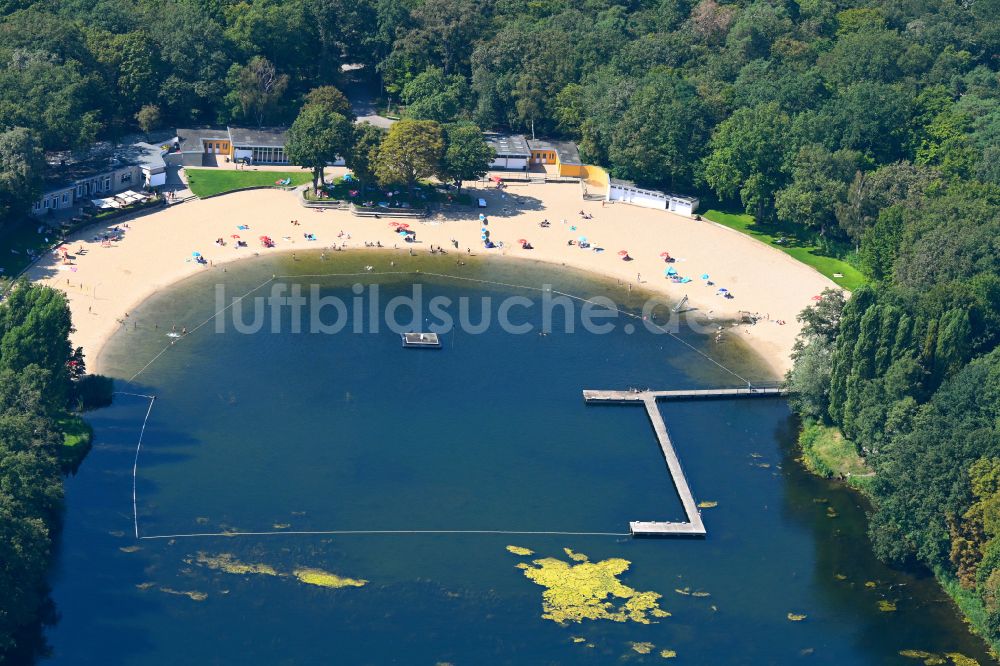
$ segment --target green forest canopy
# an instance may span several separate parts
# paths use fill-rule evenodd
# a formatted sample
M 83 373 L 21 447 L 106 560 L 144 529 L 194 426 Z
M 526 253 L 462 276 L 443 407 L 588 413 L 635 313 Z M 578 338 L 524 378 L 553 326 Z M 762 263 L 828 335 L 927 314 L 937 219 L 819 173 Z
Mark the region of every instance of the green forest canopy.
M 84 397 L 78 380 L 84 370 L 81 350 L 72 350 L 68 337 L 71 329 L 70 312 L 64 295 L 57 290 L 18 282 L 0 303 L 0 663 L 26 663 L 39 645 L 39 620 L 51 612 L 47 582 L 53 540 L 61 520 L 63 489 L 60 456 L 65 439 L 64 430 L 71 429 L 80 437 L 81 421 L 67 417 L 67 410 Z M 107 403 L 109 387 L 98 401 Z
M 65 148 L 142 127 L 224 122 L 255 124 L 291 123 L 312 88 L 343 84 L 341 66 L 357 62 L 418 120 L 473 120 L 479 127 L 558 135 L 578 140 L 585 160 L 608 166 L 614 175 L 680 191 L 707 191 L 738 202 L 761 221 L 780 220 L 859 243 L 879 207 L 901 197 L 906 171 L 1000 185 L 1000 81 L 997 76 L 1000 35 L 999 0 L 810 0 L 806 1 L 612 0 L 79 0 L 0 0 L 0 133 L 24 126 L 46 149 Z M 0 141 L 0 192 L 30 181 L 34 152 L 20 140 Z

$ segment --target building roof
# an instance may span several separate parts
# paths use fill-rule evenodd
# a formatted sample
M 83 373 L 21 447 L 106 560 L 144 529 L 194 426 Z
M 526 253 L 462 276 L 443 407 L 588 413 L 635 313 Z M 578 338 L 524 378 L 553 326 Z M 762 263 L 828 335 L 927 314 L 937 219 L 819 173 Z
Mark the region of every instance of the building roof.
M 133 148 L 138 149 L 135 158 L 138 165 L 145 170 L 155 173 L 165 171 L 166 164 L 163 158 L 163 150 L 158 146 L 143 142 L 133 144 Z
M 499 134 L 485 134 L 484 137 L 489 145 L 492 147 L 497 156 L 505 156 L 530 158 L 530 149 L 527 141 L 523 135 L 515 134 L 511 135 Z
M 577 145 L 571 141 L 553 141 L 552 143 L 555 148 L 560 160 L 561 164 L 578 165 L 582 165 L 582 163 Z
M 266 147 L 279 148 L 284 147 L 287 139 L 287 128 L 268 128 L 252 129 L 236 127 L 228 127 L 229 137 L 234 147 L 240 146 L 257 147 Z
M 132 166 L 139 166 L 154 171 L 166 169 L 159 147 L 144 143 L 138 143 L 130 145 L 116 145 L 106 142 L 100 142 L 84 150 L 51 152 L 46 154 L 47 168 L 45 178 L 45 187 L 46 193 L 71 187 L 76 183 L 109 174 L 117 170 Z
M 544 150 L 556 152 L 561 163 L 571 165 L 582 165 L 577 145 L 571 141 L 531 139 L 526 142 L 530 149 L 537 151 Z
M 204 152 L 202 140 L 229 140 L 229 131 L 225 128 L 203 127 L 202 128 L 182 129 L 177 129 L 177 137 L 181 152 L 195 152 L 199 153 Z

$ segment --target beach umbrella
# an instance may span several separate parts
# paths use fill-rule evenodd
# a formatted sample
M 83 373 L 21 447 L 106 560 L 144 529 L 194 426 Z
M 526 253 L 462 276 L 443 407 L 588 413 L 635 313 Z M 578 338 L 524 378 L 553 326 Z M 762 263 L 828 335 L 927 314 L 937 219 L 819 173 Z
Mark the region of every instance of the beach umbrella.
M 409 229 L 409 226 L 411 225 L 404 223 L 399 223 L 398 226 L 398 228 L 405 229 Z
M 720 288 L 716 291 L 718 291 L 718 293 L 724 293 L 728 292 L 728 289 L 724 288 Z
M 196 251 L 194 252 L 192 252 L 192 256 L 195 257 L 200 257 L 201 255 L 201 253 Z
M 481 221 L 485 219 L 485 215 L 481 213 L 480 212 L 479 216 L 478 216 Z
M 670 253 L 665 251 L 659 254 L 659 256 L 662 258 L 670 258 Z
M 525 239 L 521 238 L 523 239 L 518 239 L 517 242 L 521 244 L 525 244 L 528 242 L 527 239 Z
M 587 242 L 587 238 L 584 236 L 580 236 L 578 239 L 579 242 Z
M 816 301 L 820 301 L 822 300 L 822 296 L 818 295 L 816 295 L 812 297 L 812 300 Z
M 233 239 L 239 239 L 241 238 L 240 235 L 236 234 L 232 234 L 231 237 Z
M 618 255 L 623 257 L 628 255 L 629 254 L 627 250 L 622 250 L 618 252 Z
M 668 276 L 672 276 L 677 274 L 676 268 L 670 267 L 665 271 Z
M 704 272 L 701 276 L 701 279 L 706 280 L 710 279 L 709 278 L 709 274 L 705 273 Z

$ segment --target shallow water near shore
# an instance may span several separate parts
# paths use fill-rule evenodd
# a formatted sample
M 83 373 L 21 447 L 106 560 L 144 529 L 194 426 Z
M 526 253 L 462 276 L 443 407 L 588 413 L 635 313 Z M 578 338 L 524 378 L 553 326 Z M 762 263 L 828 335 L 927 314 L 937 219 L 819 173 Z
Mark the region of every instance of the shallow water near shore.
M 705 540 L 637 540 L 626 536 L 630 519 L 681 520 L 683 513 L 642 407 L 584 405 L 582 388 L 693 388 L 740 384 L 740 380 L 673 337 L 654 334 L 624 315 L 607 334 L 565 331 L 565 310 L 554 308 L 552 332 L 541 336 L 543 292 L 500 284 L 611 298 L 626 312 L 637 313 L 646 295 L 625 286 L 523 261 L 467 259 L 356 252 L 253 260 L 192 278 L 153 297 L 134 312 L 104 350 L 102 371 L 127 380 L 164 350 L 131 384 L 119 380 L 118 390 L 155 396 L 137 463 L 136 502 L 139 533 L 152 539 L 134 539 L 132 469 L 148 399 L 120 394 L 112 407 L 90 414 L 97 443 L 77 475 L 67 481 L 67 519 L 52 582 L 60 620 L 49 632 L 53 664 L 204 664 L 420 663 L 489 664 L 653 663 L 673 652 L 679 664 L 919 664 L 899 651 L 957 652 L 990 664 L 982 644 L 968 632 L 935 582 L 890 571 L 871 558 L 860 500 L 847 490 L 807 475 L 793 458 L 795 425 L 783 399 L 660 404 L 697 501 L 718 504 L 702 512 L 709 534 Z M 381 305 L 421 284 L 425 297 L 491 297 L 494 313 L 506 296 L 523 295 L 535 305 L 512 309 L 511 318 L 536 329 L 518 336 L 493 325 L 483 332 L 447 331 L 440 350 L 403 349 L 397 333 L 293 333 L 287 311 L 278 332 L 240 333 L 233 324 L 232 309 L 252 320 L 252 296 L 226 312 L 225 333 L 206 320 L 217 310 L 217 283 L 228 297 L 243 295 L 275 275 L 287 284 L 318 285 L 321 294 L 353 303 L 352 284 L 379 284 Z M 600 619 L 562 625 L 543 617 L 543 589 L 517 567 L 547 557 L 580 567 L 583 554 L 593 563 L 620 557 L 631 564 L 617 579 L 635 591 L 661 593 L 657 606 L 671 616 L 645 615 L 649 623 Z M 715 343 L 682 327 L 678 336 L 746 379 L 766 376 L 759 363 L 735 341 Z M 343 578 L 326 580 L 301 573 L 314 568 Z M 477 533 L 400 534 L 404 530 L 473 531 Z M 595 533 L 603 534 L 489 534 L 485 531 Z M 335 531 L 392 532 L 355 534 L 292 534 Z M 509 544 L 531 550 L 532 556 L 507 551 Z

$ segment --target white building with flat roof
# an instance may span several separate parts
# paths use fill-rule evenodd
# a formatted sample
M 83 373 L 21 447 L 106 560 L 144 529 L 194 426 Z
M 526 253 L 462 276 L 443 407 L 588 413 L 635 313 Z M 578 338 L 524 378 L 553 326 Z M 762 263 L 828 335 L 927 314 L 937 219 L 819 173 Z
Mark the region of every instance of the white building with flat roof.
M 494 158 L 490 166 L 490 170 L 527 171 L 531 158 L 531 150 L 526 139 L 523 135 L 513 134 L 509 135 L 493 133 L 487 133 L 483 136 L 494 152 Z
M 697 198 L 667 193 L 657 190 L 639 187 L 633 182 L 609 177 L 606 199 L 610 201 L 618 201 L 644 207 L 667 210 L 689 217 L 693 216 L 697 210 L 699 203 Z

